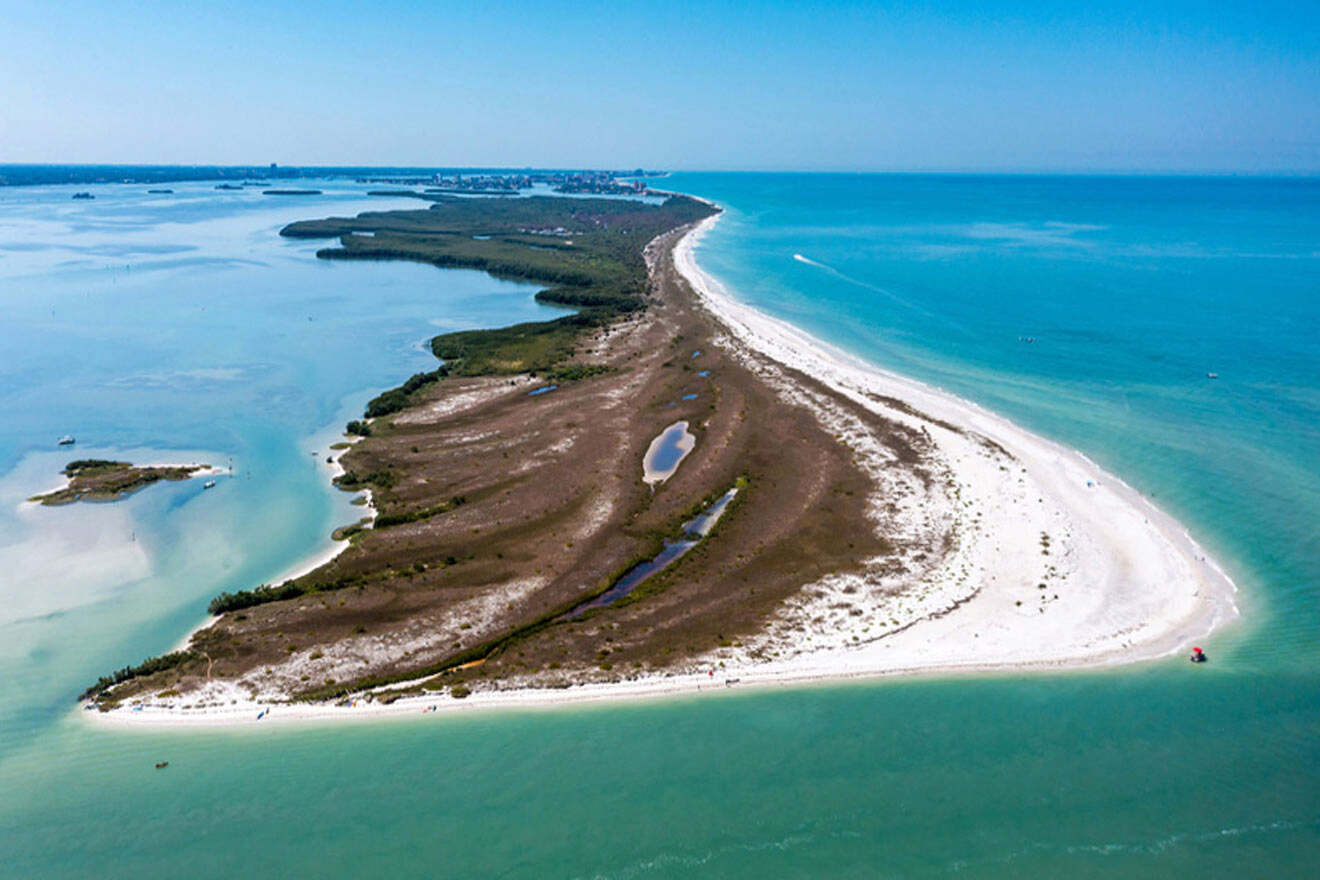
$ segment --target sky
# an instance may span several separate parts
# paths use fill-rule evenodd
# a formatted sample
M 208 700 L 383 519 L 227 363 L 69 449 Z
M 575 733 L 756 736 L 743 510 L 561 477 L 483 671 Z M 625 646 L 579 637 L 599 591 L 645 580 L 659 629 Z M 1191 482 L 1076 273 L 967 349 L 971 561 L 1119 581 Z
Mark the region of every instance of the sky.
M 555 2 L 247 2 L 0 2 L 0 162 L 662 168 L 683 170 L 1320 172 L 1320 2 L 1189 2 L 819 3 Z

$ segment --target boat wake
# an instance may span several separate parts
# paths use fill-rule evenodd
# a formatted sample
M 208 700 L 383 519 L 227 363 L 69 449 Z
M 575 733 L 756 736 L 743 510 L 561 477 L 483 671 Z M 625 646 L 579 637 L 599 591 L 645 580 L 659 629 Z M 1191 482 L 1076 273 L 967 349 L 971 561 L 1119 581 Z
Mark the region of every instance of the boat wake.
M 837 274 L 837 271 L 826 265 L 817 261 L 811 259 L 799 253 L 794 253 L 793 259 L 802 263 L 824 269 L 826 269 Z
M 800 253 L 793 253 L 793 260 L 819 269 L 844 282 L 879 294 L 896 303 L 930 320 L 953 328 L 970 336 L 970 331 L 946 317 L 930 311 L 902 297 L 888 289 L 850 276 L 827 264 L 810 258 Z

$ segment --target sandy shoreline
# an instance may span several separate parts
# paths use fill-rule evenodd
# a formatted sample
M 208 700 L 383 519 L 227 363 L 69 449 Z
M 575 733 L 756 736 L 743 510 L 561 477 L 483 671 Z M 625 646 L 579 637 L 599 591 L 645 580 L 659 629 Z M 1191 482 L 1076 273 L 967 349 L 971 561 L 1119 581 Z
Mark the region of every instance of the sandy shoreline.
M 758 645 L 716 651 L 684 673 L 559 689 L 525 688 L 474 692 L 463 700 L 440 694 L 400 699 L 389 705 L 361 700 L 349 707 L 321 704 L 275 704 L 259 723 L 393 717 L 487 709 L 547 707 L 902 675 L 1082 668 L 1140 661 L 1176 653 L 1237 616 L 1234 584 L 1177 522 L 1082 454 L 1030 433 L 972 403 L 912 380 L 883 371 L 731 298 L 697 266 L 692 249 L 718 215 L 689 231 L 674 248 L 674 264 L 726 331 L 721 345 L 759 366 L 786 398 L 814 409 L 866 462 L 867 440 L 806 395 L 799 400 L 783 366 L 809 375 L 863 407 L 928 433 L 948 463 L 949 482 L 935 497 L 915 499 L 902 524 L 916 526 L 914 510 L 930 507 L 960 527 L 961 543 L 901 592 L 882 574 L 832 579 L 809 586 Z M 223 705 L 190 710 L 162 704 L 80 714 L 99 723 L 139 726 L 252 724 L 270 704 L 250 701 L 246 691 L 218 682 L 207 686 L 206 700 Z M 859 591 L 875 612 L 863 618 L 831 617 L 829 609 L 842 592 L 855 597 Z
M 878 641 L 829 667 L 875 673 L 924 669 L 994 669 L 1103 665 L 1174 654 L 1238 615 L 1233 582 L 1177 522 L 1134 489 L 1075 450 L 1036 435 L 975 404 L 919 382 L 880 369 L 820 341 L 793 326 L 735 301 L 697 266 L 691 250 L 717 217 L 706 221 L 675 248 L 675 263 L 703 301 L 740 343 L 820 380 L 875 411 L 899 418 L 903 413 L 875 400 L 876 396 L 892 398 L 930 418 L 913 419 L 953 453 L 961 488 L 979 492 L 985 509 L 1013 507 L 1004 501 L 1012 483 L 1023 483 L 1012 524 L 993 537 L 1004 542 L 1039 525 L 1054 533 L 1065 531 L 1064 557 L 1075 551 L 1071 585 L 1084 594 L 1070 615 L 1018 613 L 1021 590 L 1003 582 L 1026 575 L 1008 558 L 990 561 L 982 570 L 984 585 L 953 612 Z M 959 427 L 991 440 L 1012 455 L 1021 468 L 1020 480 L 995 478 L 969 454 L 954 449 L 953 437 L 929 419 Z M 1032 510 L 1031 494 L 1045 510 Z
M 313 571 L 337 557 L 349 546 L 347 540 L 333 540 L 330 545 L 311 553 L 298 562 L 291 565 L 268 582 L 272 584 L 280 584 L 286 581 L 298 578 Z M 170 648 L 171 652 L 183 651 L 188 647 L 194 635 L 211 627 L 222 619 L 217 615 L 208 615 L 205 620 L 187 633 Z M 331 482 L 345 472 L 340 460 L 345 450 L 330 450 L 329 461 L 322 460 L 322 465 L 329 471 Z M 377 514 L 369 487 L 357 491 L 367 499 L 361 507 L 364 519 L 374 519 Z M 356 443 L 362 438 L 349 435 L 335 435 L 332 443 Z M 312 436 L 311 442 L 324 441 L 326 432 L 322 431 Z M 233 475 L 231 470 L 214 468 L 213 472 Z

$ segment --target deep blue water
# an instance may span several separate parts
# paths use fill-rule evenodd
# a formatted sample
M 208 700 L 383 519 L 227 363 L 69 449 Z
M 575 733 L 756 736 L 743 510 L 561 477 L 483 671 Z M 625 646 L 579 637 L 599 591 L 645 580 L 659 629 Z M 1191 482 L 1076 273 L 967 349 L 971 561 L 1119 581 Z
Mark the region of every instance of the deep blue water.
M 1181 518 L 1242 586 L 1243 622 L 1209 640 L 1204 668 L 1176 659 L 1103 672 L 897 681 L 579 709 L 332 726 L 141 734 L 88 729 L 71 715 L 71 696 L 103 670 L 166 649 L 197 623 L 210 594 L 268 579 L 326 545 L 331 527 L 356 517 L 315 457 L 368 396 L 428 363 L 421 342 L 434 331 L 540 315 L 528 287 L 413 264 L 316 262 L 313 244 L 281 241 L 273 234 L 289 219 L 386 206 L 341 183 L 316 183 L 327 195 L 294 203 L 182 184 L 167 202 L 128 187 L 98 187 L 95 202 L 69 202 L 67 186 L 0 192 L 0 648 L 0 865 L 15 876 L 321 876 L 692 877 L 1173 877 L 1308 876 L 1320 851 L 1320 611 L 1320 184 L 1310 180 L 694 174 L 668 177 L 663 186 L 717 199 L 729 210 L 696 255 L 736 295 L 877 363 L 948 388 L 1086 452 Z M 18 506 L 72 456 L 52 445 L 66 431 L 80 437 L 76 452 L 234 459 L 236 475 L 205 494 L 193 483 L 152 488 L 123 503 L 35 511 Z

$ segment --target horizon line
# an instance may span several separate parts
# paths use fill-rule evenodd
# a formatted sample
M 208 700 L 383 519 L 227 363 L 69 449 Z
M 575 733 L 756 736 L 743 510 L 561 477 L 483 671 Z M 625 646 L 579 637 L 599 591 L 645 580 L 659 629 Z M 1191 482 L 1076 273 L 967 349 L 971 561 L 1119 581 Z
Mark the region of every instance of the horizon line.
M 632 171 L 639 168 L 664 173 L 725 174 L 804 174 L 970 176 L 1070 176 L 1213 177 L 1270 177 L 1293 178 L 1320 177 L 1320 168 L 1237 169 L 1233 168 L 1198 169 L 1194 168 L 1172 169 L 1149 168 L 989 167 L 878 168 L 716 167 L 667 168 L 632 165 Z M 49 161 L 45 162 L 0 162 L 0 167 L 31 168 L 56 167 L 81 168 L 200 168 L 260 170 L 344 170 L 353 169 L 504 172 L 609 170 L 627 172 L 628 165 L 486 165 L 309 163 L 301 164 L 186 162 L 73 162 Z

